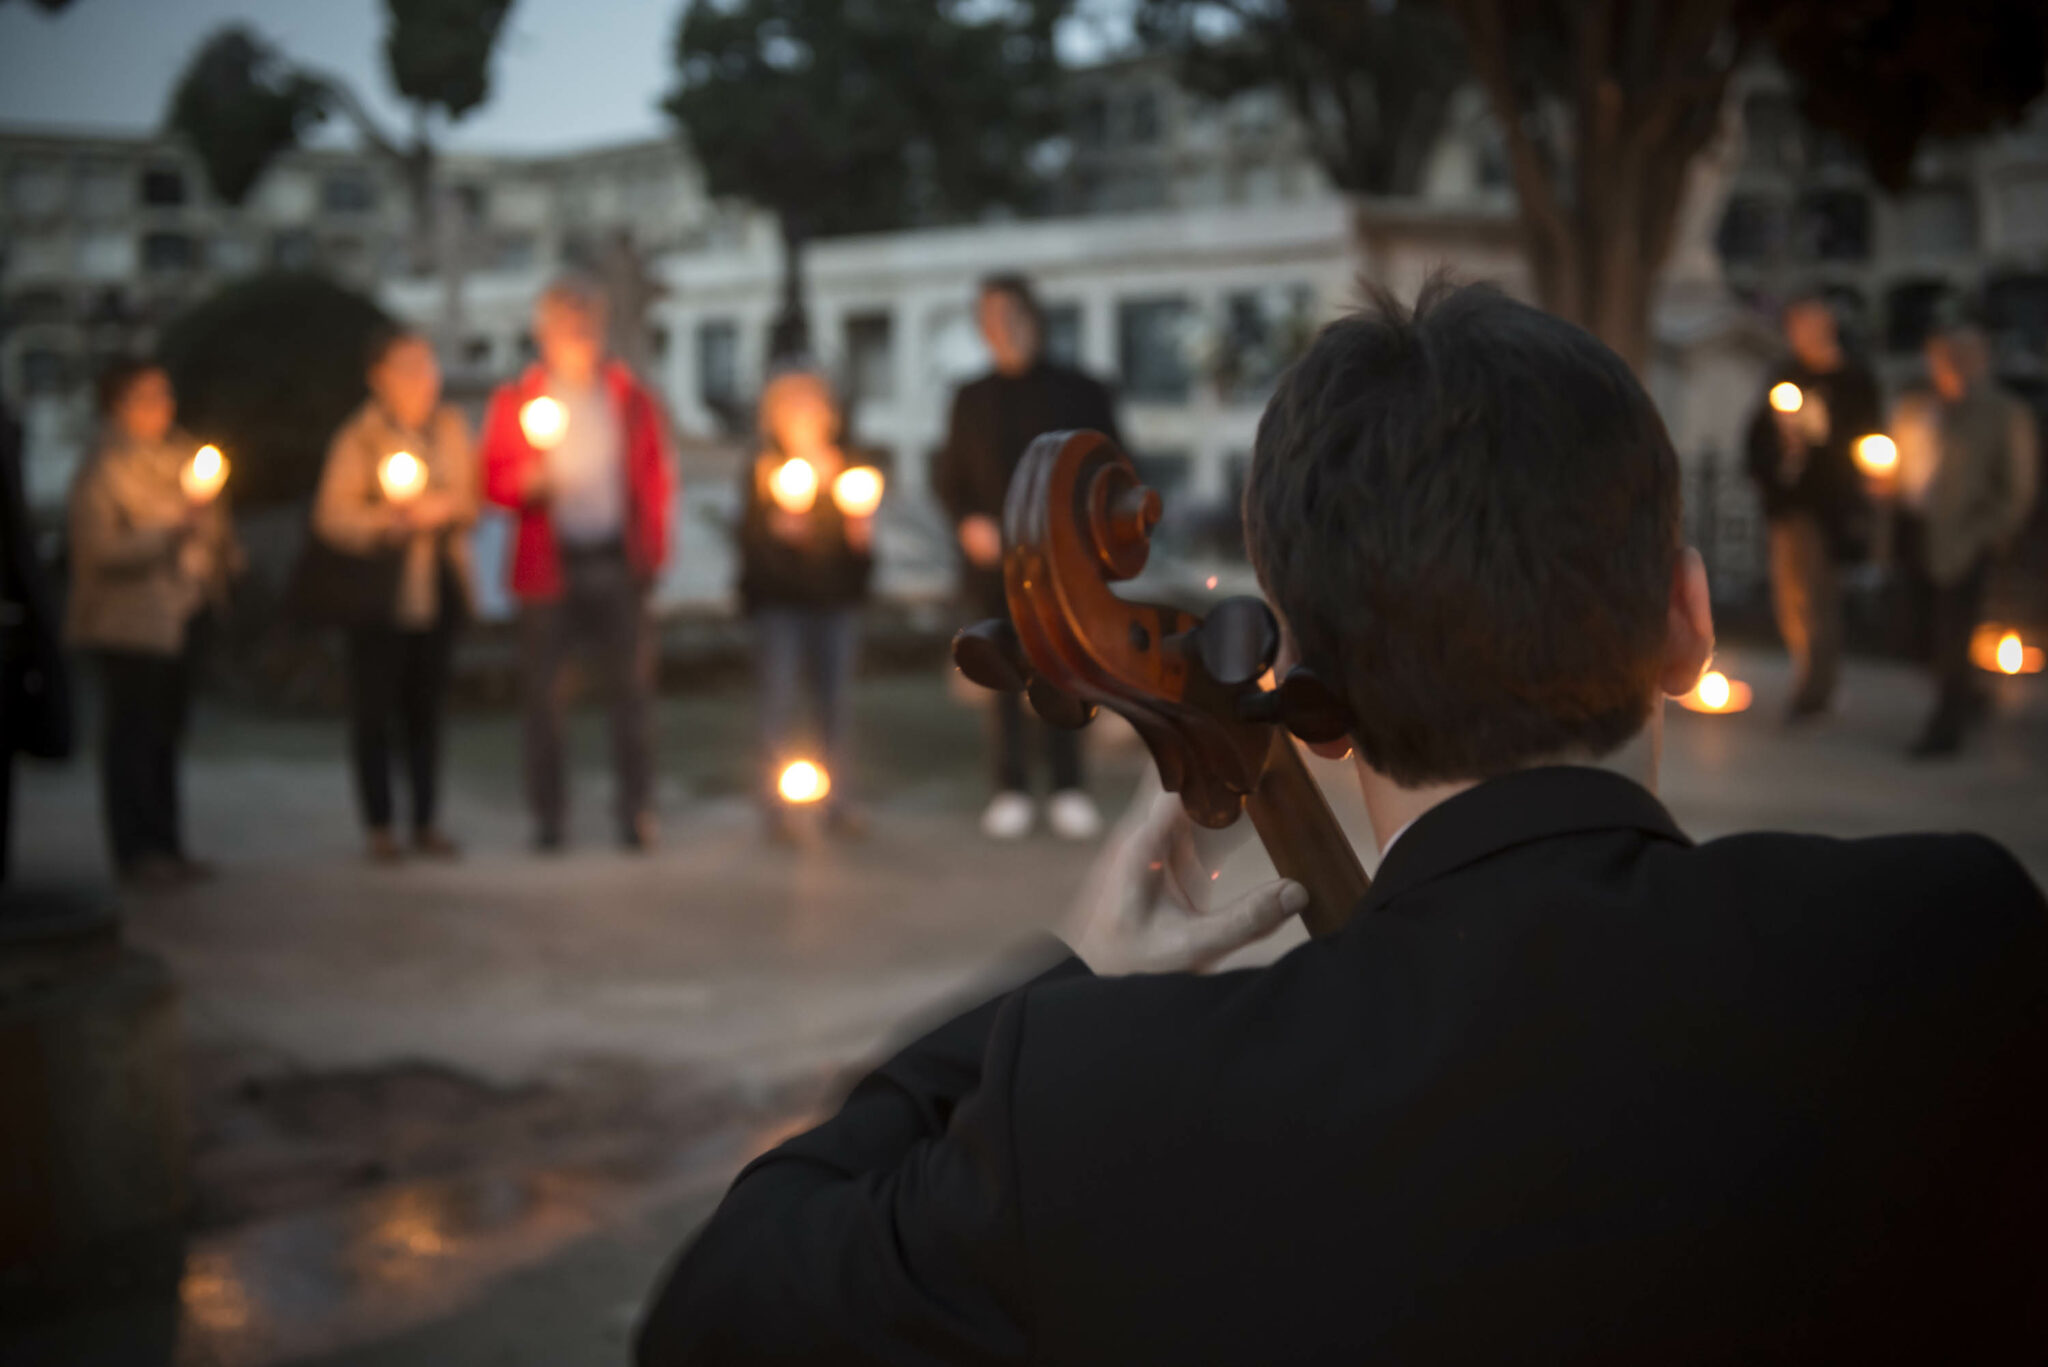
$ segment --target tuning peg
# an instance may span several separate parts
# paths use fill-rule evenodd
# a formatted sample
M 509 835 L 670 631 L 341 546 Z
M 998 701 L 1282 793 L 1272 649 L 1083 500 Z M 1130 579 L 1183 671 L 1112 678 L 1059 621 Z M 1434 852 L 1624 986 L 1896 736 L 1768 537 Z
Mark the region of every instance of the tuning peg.
M 1097 714 L 1097 707 L 1046 683 L 1042 678 L 1032 677 L 1026 689 L 1026 694 L 1035 713 L 1047 724 L 1059 729 L 1076 730 L 1088 724 Z
M 1279 648 L 1278 622 L 1262 599 L 1238 595 L 1215 604 L 1193 632 L 1196 652 L 1206 672 L 1217 682 L 1231 688 L 1254 681 L 1270 670 Z
M 1348 705 L 1337 693 L 1306 667 L 1295 667 L 1281 680 L 1277 693 L 1279 720 L 1299 739 L 1313 744 L 1339 740 L 1351 734 L 1354 724 Z
M 960 630 L 952 644 L 952 657 L 957 667 L 972 682 L 995 691 L 1013 693 L 1024 691 L 1033 676 L 1013 624 L 1006 618 L 991 618 Z

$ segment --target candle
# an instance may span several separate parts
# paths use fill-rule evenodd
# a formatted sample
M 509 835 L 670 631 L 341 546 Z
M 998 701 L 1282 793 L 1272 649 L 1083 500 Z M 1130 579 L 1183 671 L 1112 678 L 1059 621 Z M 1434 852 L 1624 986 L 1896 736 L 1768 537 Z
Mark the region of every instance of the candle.
M 200 448 L 180 471 L 180 485 L 187 498 L 196 503 L 208 503 L 219 494 L 228 476 L 229 464 L 216 446 L 209 444 Z
M 882 474 L 871 466 L 856 466 L 843 471 L 834 482 L 832 493 L 834 503 L 842 514 L 849 518 L 862 518 L 871 516 L 876 512 L 882 497 L 884 483 Z
M 1872 433 L 1859 438 L 1854 447 L 1854 460 L 1865 475 L 1876 478 L 1889 476 L 1896 471 L 1899 459 L 1897 445 L 1890 436 L 1880 433 Z
M 2041 673 L 2048 662 L 2048 654 L 2041 647 L 2028 645 L 2018 630 L 1996 624 L 1983 624 L 1973 635 L 1970 654 L 1973 662 L 1980 670 L 2012 676 Z
M 770 477 L 770 494 L 777 506 L 787 513 L 800 514 L 808 513 L 815 503 L 818 487 L 818 477 L 815 469 L 807 460 L 793 457 L 777 467 Z
M 1707 671 L 1692 690 L 1678 698 L 1679 703 L 1689 710 L 1711 714 L 1721 714 L 1738 712 L 1748 709 L 1754 695 L 1749 685 L 1739 680 L 1732 680 L 1719 671 Z
M 822 767 L 808 760 L 797 760 L 784 767 L 778 782 L 778 791 L 783 800 L 791 804 L 804 805 L 818 802 L 830 792 L 830 777 Z
M 409 452 L 398 451 L 385 458 L 379 465 L 378 478 L 385 497 L 395 503 L 409 502 L 424 491 L 427 481 L 427 471 L 423 462 Z
M 1781 413 L 1792 414 L 1800 411 L 1804 401 L 1803 393 L 1797 385 L 1788 381 L 1776 383 L 1769 392 L 1769 401 L 1772 408 Z
M 541 450 L 548 450 L 558 445 L 566 429 L 567 415 L 563 405 L 551 398 L 542 395 L 524 404 L 520 414 L 521 427 L 530 445 Z

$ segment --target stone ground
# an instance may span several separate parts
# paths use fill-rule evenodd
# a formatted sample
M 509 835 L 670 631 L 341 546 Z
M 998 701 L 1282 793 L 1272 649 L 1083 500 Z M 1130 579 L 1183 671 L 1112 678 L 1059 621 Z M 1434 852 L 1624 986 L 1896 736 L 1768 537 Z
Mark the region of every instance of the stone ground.
M 985 981 L 1002 952 L 1056 921 L 1090 853 L 1043 837 L 992 847 L 977 835 L 979 720 L 929 676 L 873 680 L 863 693 L 864 787 L 875 829 L 864 843 L 764 846 L 747 799 L 749 712 L 743 697 L 672 698 L 663 705 L 664 844 L 645 858 L 609 848 L 600 771 L 581 784 L 582 847 L 553 860 L 526 851 L 511 718 L 467 715 L 453 728 L 449 821 L 471 848 L 461 865 L 377 870 L 358 859 L 337 723 L 201 712 L 187 783 L 193 845 L 224 865 L 214 886 L 129 907 L 129 936 L 167 959 L 184 987 L 198 1202 L 169 1360 L 200 1367 L 296 1362 L 373 1365 L 619 1363 L 648 1284 L 738 1164 L 826 1102 L 839 1077 L 902 1026 Z M 1672 710 L 1663 791 L 1682 823 L 1701 838 L 1760 825 L 1850 835 L 1920 828 L 1985 830 L 2014 848 L 2039 879 L 2048 877 L 2048 678 L 2000 681 L 1995 719 L 1962 761 L 1930 768 L 1900 758 L 1926 697 L 1911 670 L 1867 663 L 1852 669 L 1836 716 L 1793 733 L 1776 725 L 1787 685 L 1781 656 L 1733 656 L 1729 671 L 1757 685 L 1757 707 L 1745 716 L 1702 718 Z M 101 859 L 90 772 L 30 770 L 19 796 L 18 860 L 23 884 L 91 882 Z M 1097 738 L 1098 788 L 1113 809 L 1137 780 L 1139 755 L 1107 729 Z M 90 1332 L 75 1325 L 34 1342 L 85 1361 Z M 1225 864 L 1225 887 L 1260 875 L 1255 846 Z M 1354 788 L 1326 782 L 1346 824 L 1363 834 Z M 600 770 L 601 738 L 587 718 L 580 750 Z

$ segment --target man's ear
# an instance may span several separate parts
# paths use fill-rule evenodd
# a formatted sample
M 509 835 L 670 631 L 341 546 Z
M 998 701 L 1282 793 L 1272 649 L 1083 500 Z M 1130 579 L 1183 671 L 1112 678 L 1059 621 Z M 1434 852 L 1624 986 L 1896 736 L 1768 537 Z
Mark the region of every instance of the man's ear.
M 1672 696 L 1684 694 L 1695 686 L 1712 658 L 1715 644 L 1709 585 L 1703 561 L 1698 551 L 1688 546 L 1682 551 L 1670 584 L 1666 639 L 1659 679 L 1660 690 Z

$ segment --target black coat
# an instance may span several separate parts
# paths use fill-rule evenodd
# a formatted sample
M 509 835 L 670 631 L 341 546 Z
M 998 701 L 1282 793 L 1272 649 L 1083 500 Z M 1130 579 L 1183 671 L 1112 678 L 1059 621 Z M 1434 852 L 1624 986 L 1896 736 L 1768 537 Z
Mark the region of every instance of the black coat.
M 776 508 L 766 490 L 767 476 L 784 458 L 771 447 L 743 465 L 740 472 L 739 567 L 738 594 L 748 616 L 765 608 L 853 608 L 866 600 L 874 569 L 872 550 L 856 548 L 847 537 L 846 522 L 826 488 L 820 488 L 812 508 L 805 515 L 805 536 L 798 542 L 776 535 L 769 520 Z M 848 464 L 861 464 L 861 453 L 848 449 Z
M 1836 371 L 1820 374 L 1791 361 L 1771 374 L 1751 420 L 1746 442 L 1746 469 L 1758 489 L 1764 513 L 1770 519 L 1805 513 L 1817 519 L 1838 559 L 1855 559 L 1867 552 L 1869 503 L 1853 454 L 1858 438 L 1885 430 L 1879 387 L 1868 368 L 1846 358 Z M 1775 416 L 1768 402 L 1769 388 L 1789 379 L 1807 393 L 1824 396 L 1830 418 L 1827 439 L 1809 449 L 1797 479 L 1788 485 L 1778 477 L 1781 447 Z
M 1091 429 L 1119 440 L 1113 396 L 1107 386 L 1076 369 L 1043 360 L 1021 375 L 990 374 L 963 386 L 955 393 L 945 447 L 938 453 L 932 472 L 932 489 L 956 526 L 968 516 L 985 515 L 1001 521 L 1010 480 L 1028 445 L 1044 432 Z M 1005 609 L 1000 571 L 980 569 L 962 562 L 962 585 L 976 612 L 1001 615 Z
M 1071 962 L 913 1043 L 860 1084 L 837 1116 L 750 1165 L 672 1271 L 640 1332 L 639 1363 L 1167 1364 L 2034 1361 L 2048 1331 L 2048 1123 L 2048 905 L 2010 855 L 1982 837 L 1906 837 L 1853 841 L 1760 833 L 1694 846 L 1641 787 L 1596 769 L 1519 772 L 1449 799 L 1402 835 L 1352 924 L 1260 971 L 1103 980 Z

